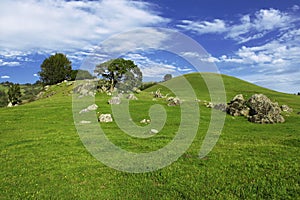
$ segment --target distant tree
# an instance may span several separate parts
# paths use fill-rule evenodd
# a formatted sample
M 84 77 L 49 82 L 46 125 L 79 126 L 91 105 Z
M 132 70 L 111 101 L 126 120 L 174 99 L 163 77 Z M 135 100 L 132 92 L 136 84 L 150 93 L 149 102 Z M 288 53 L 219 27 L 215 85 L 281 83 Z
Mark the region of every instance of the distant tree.
M 141 85 L 142 81 L 142 73 L 139 68 L 135 65 L 133 61 L 129 60 L 126 60 L 122 58 L 116 58 L 118 59 L 113 59 L 106 62 L 100 64 L 96 66 L 95 73 L 98 75 L 103 77 L 104 79 L 108 81 L 109 89 L 112 92 L 116 86 L 120 89 L 126 91 L 130 90 L 134 88 L 138 88 Z
M 8 95 L 8 97 L 9 101 L 13 104 L 11 105 L 15 105 L 21 102 L 21 99 L 20 99 L 22 95 L 21 96 L 20 85 L 18 84 L 13 84 L 9 86 Z
M 95 78 L 89 71 L 85 70 L 78 69 L 80 70 L 72 70 L 71 75 L 71 79 L 69 80 L 78 80 L 91 79 Z
M 41 70 L 39 74 L 41 80 L 44 85 L 52 85 L 61 82 L 65 80 L 69 80 L 71 77 L 71 73 L 72 69 L 71 62 L 64 54 L 60 53 L 56 53 L 56 54 L 51 56 L 43 61 L 42 65 L 41 66 Z
M 172 79 L 172 75 L 170 74 L 166 74 L 163 79 L 164 81 L 168 81 L 168 80 Z
M 0 107 L 6 107 L 8 104 L 8 96 L 4 90 L 0 90 Z
M 298 92 L 297 95 L 300 95 L 300 92 Z

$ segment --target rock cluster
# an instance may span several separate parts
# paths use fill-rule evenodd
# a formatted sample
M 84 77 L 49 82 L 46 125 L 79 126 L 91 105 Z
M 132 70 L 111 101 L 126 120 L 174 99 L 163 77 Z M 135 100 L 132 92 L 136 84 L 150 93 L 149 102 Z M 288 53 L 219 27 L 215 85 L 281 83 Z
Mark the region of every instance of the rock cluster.
M 238 94 L 227 104 L 216 104 L 210 103 L 206 104 L 206 106 L 226 112 L 233 116 L 243 116 L 247 117 L 249 121 L 255 123 L 268 124 L 279 123 L 283 123 L 285 120 L 281 114 L 282 111 L 287 112 L 292 112 L 292 109 L 285 105 L 279 106 L 277 102 L 272 102 L 266 95 L 262 94 L 255 94 L 247 100 L 245 100 L 242 94 Z
M 277 102 L 273 103 L 268 97 L 262 94 L 255 94 L 247 102 L 250 108 L 250 114 L 248 118 L 249 122 L 262 123 L 281 123 L 285 121 L 285 120 L 281 114 L 281 109 Z
M 89 81 L 90 82 L 86 82 L 79 85 L 74 88 L 73 91 L 74 93 L 79 94 L 79 97 L 90 96 L 94 97 L 96 92 L 96 87 L 94 83 Z

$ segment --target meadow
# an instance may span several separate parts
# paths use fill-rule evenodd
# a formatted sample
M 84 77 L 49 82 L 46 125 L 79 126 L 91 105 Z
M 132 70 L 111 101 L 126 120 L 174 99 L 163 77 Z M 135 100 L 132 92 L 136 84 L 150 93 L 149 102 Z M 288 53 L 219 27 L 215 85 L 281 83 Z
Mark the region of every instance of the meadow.
M 266 89 L 235 78 L 223 75 L 223 79 L 228 103 L 235 95 L 241 93 L 247 98 L 256 93 L 262 93 L 281 105 L 286 104 L 294 109 L 292 114 L 284 114 L 286 122 L 279 124 L 256 124 L 248 122 L 246 118 L 226 116 L 224 127 L 217 143 L 211 152 L 201 160 L 198 155 L 210 122 L 211 110 L 199 102 L 200 120 L 197 134 L 193 142 L 186 152 L 175 162 L 168 166 L 153 172 L 137 173 L 122 172 L 108 167 L 97 160 L 87 151 L 82 143 L 75 127 L 72 111 L 72 97 L 71 93 L 73 86 L 66 83 L 52 86 L 45 94 L 55 94 L 49 97 L 15 107 L 0 109 L 1 120 L 0 125 L 0 199 L 300 199 L 300 114 L 300 96 L 281 93 Z M 164 99 L 153 100 L 153 93 L 160 87 L 163 94 L 169 93 L 168 89 L 160 85 L 155 85 L 136 95 L 139 100 L 129 102 L 132 119 L 137 125 L 142 118 L 149 118 L 148 111 L 152 104 L 160 104 L 165 108 L 167 115 L 167 120 L 162 130 L 156 135 L 148 139 L 133 138 L 123 133 L 114 122 L 101 125 L 107 136 L 114 144 L 126 150 L 136 152 L 148 152 L 161 148 L 170 142 L 178 129 L 180 111 L 180 107 L 169 107 Z M 210 101 L 210 97 L 205 83 L 199 74 L 184 75 L 193 87 L 198 99 Z M 109 113 L 111 109 L 107 101 L 110 97 L 105 94 L 97 93 L 95 102 L 99 107 L 97 112 Z

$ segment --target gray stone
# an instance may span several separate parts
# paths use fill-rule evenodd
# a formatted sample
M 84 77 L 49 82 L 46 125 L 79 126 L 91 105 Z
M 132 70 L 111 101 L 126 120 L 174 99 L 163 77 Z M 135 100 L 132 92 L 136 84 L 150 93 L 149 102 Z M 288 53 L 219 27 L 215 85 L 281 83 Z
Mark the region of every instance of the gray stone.
M 167 97 L 168 105 L 169 106 L 177 106 L 181 104 L 182 103 L 180 99 L 177 97 L 169 97 L 168 99 Z
M 248 117 L 249 115 L 250 108 L 246 105 L 246 101 L 245 101 L 243 96 L 242 94 L 238 94 L 229 102 L 226 108 L 226 112 L 231 115 L 234 116 L 243 116 Z
M 113 104 L 117 105 L 121 103 L 121 101 L 120 97 L 112 97 L 108 102 L 109 104 Z
M 281 114 L 281 109 L 276 101 L 274 104 L 268 97 L 262 94 L 254 94 L 247 102 L 247 104 L 250 108 L 250 113 L 248 119 L 250 122 L 266 124 L 267 123 L 273 124 L 274 123 L 282 123 L 285 121 L 282 115 Z
M 99 117 L 99 122 L 108 123 L 109 122 L 113 122 L 113 120 L 111 114 L 101 114 Z
M 138 100 L 138 99 L 134 94 L 130 93 L 126 98 L 130 100 Z

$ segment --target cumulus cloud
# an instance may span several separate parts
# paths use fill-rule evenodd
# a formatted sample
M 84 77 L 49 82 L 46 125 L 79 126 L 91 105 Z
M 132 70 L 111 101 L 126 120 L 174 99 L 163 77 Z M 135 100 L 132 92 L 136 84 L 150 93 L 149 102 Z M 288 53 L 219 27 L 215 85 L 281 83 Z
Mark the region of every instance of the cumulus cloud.
M 9 79 L 11 77 L 7 75 L 3 75 L 2 77 L 1 75 L 1 79 Z
M 151 11 L 151 4 L 139 1 L 114 0 L 92 1 L 69 1 L 55 0 L 51 1 L 47 0 L 32 0 L 28 1 L 18 0 L 15 1 L 3 0 L 0 3 L 0 32 L 1 36 L 0 41 L 0 45 L 1 49 L 18 50 L 23 52 L 32 49 L 46 49 L 54 50 L 58 49 L 62 50 L 79 49 L 93 44 L 97 44 L 109 35 L 138 27 L 154 25 L 168 22 L 168 20 Z
M 186 30 L 195 32 L 199 34 L 214 33 L 222 33 L 226 31 L 227 30 L 226 25 L 224 21 L 219 19 L 215 19 L 212 21 L 198 21 L 182 20 L 181 23 L 183 24 L 178 24 L 177 27 L 181 28 Z
M 296 20 L 289 14 L 276 9 L 271 8 L 269 9 L 262 9 L 258 11 L 251 15 L 251 14 L 242 15 L 237 22 L 232 22 L 219 19 L 215 19 L 210 22 L 208 21 L 201 21 L 181 20 L 181 23 L 177 25 L 177 27 L 185 30 L 194 32 L 198 34 L 224 34 L 225 38 L 234 40 L 240 43 L 244 43 L 253 40 L 261 38 L 271 31 L 278 30 L 286 30 L 290 28 L 290 25 Z
M 142 72 L 144 77 L 153 78 L 162 77 L 166 74 L 169 74 L 176 75 L 177 71 L 179 68 L 177 66 L 162 62 L 153 60 L 146 56 L 138 53 L 130 53 L 123 57 L 126 59 L 129 59 L 134 61 L 140 68 Z

